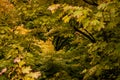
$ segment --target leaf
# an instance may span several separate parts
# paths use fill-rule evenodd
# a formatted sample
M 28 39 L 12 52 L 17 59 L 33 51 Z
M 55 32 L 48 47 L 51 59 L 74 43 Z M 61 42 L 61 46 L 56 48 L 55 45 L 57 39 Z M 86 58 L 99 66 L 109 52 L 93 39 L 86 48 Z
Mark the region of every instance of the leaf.
M 36 79 L 41 76 L 41 73 L 39 72 L 32 72 L 26 75 L 30 77 L 31 77 Z
M 1 73 L 0 71 L 0 76 L 7 71 L 7 68 L 3 68 L 5 69 L 2 69 Z
M 34 78 L 26 77 L 25 76 L 24 80 L 36 80 Z
M 19 63 L 19 67 L 21 67 L 26 63 L 24 61 L 20 61 Z
M 31 69 L 32 70 L 30 66 L 26 67 L 23 67 L 22 70 L 23 73 L 30 73 Z
M 7 70 L 7 68 L 3 68 L 5 69 L 2 69 L 1 73 L 5 73 Z
M 101 4 L 98 6 L 99 11 L 100 10 L 104 10 L 106 8 L 107 4 L 105 3 Z
M 100 22 L 97 20 L 93 20 L 92 22 L 91 20 L 91 25 L 95 26 L 99 24 Z
M 85 69 L 79 74 L 83 74 L 87 72 L 87 69 Z
M 98 14 L 97 12 L 95 16 L 99 18 L 100 17 L 101 19 L 102 15 L 103 17 L 102 12 L 98 12 Z
M 68 5 L 63 5 L 66 7 L 63 7 L 63 10 L 66 11 L 73 9 L 75 7 Z
M 120 44 L 117 44 L 115 51 L 115 52 L 120 53 Z
M 70 22 L 69 21 L 71 17 L 67 15 L 61 19 L 65 22 L 64 23 Z
M 14 63 L 19 63 L 21 61 L 19 57 L 18 57 L 14 59 Z
M 73 15 L 74 17 L 81 18 L 79 17 L 83 15 L 82 11 L 78 10 L 74 12 Z
M 84 15 L 83 15 L 79 18 L 77 18 L 77 22 L 81 22 L 85 20 L 86 16 Z
M 54 4 L 50 6 L 49 5 L 48 10 L 50 10 L 53 14 L 57 8 L 58 9 L 60 6 L 60 4 Z
M 95 65 L 94 67 L 90 68 L 86 74 L 85 75 L 83 79 L 83 80 L 87 80 L 88 78 L 94 74 L 99 67 L 99 65 Z

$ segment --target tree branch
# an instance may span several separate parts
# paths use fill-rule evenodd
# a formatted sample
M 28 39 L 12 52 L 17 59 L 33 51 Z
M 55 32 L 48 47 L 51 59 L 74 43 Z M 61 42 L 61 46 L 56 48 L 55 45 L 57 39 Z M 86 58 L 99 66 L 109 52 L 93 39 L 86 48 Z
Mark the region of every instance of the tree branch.
M 86 34 L 75 27 L 74 27 L 75 31 L 79 32 L 80 33 L 83 35 L 87 38 L 93 43 L 95 43 L 96 41 L 94 38 L 90 33 L 87 32 L 89 35 Z M 89 35 L 90 35 L 90 36 Z M 90 37 L 91 36 L 91 37 Z
M 87 31 L 88 30 L 84 29 L 91 37 L 95 42 L 95 39 L 92 34 Z
M 92 2 L 92 3 L 87 0 L 83 0 L 84 2 L 90 5 L 97 6 L 98 6 L 98 4 L 94 2 Z

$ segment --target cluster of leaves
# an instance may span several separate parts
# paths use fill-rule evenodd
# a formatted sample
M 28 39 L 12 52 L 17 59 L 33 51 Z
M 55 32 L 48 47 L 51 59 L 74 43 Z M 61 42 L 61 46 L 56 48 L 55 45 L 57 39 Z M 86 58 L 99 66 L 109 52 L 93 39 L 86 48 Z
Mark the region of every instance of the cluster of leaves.
M 88 41 L 86 42 L 84 38 L 81 43 L 77 43 L 81 45 L 78 46 L 85 44 L 86 48 L 83 49 L 83 51 L 84 52 L 79 53 L 81 54 L 80 56 L 84 55 L 82 54 L 81 53 L 84 53 L 86 55 L 90 55 L 85 58 L 89 60 L 88 64 L 86 61 L 83 62 L 87 64 L 87 66 L 85 69 L 85 66 L 82 73 L 84 74 L 83 78 L 84 80 L 109 79 L 114 79 L 119 80 L 120 73 L 119 75 L 120 70 L 119 65 L 120 67 L 119 58 L 120 58 L 119 51 L 119 30 L 120 22 L 119 17 L 120 19 L 120 14 L 119 10 L 120 6 L 119 7 L 120 2 L 118 0 L 114 1 L 108 1 L 106 0 L 106 2 L 100 3 L 97 7 L 93 5 L 95 7 L 81 6 L 74 6 L 66 4 L 56 4 L 52 5 L 48 8 L 54 15 L 54 13 L 58 15 L 57 17 L 62 21 L 64 22 L 62 23 L 70 24 L 71 20 L 75 19 L 74 20 L 79 24 L 73 24 L 73 26 L 67 26 L 68 28 L 67 30 L 65 25 L 64 27 L 63 25 L 62 29 L 68 31 L 70 32 L 68 33 L 74 34 L 69 30 L 70 28 L 74 31 L 73 27 L 76 26 L 79 30 L 81 29 L 85 29 L 89 32 L 95 37 L 96 41 L 95 43 L 89 43 Z M 60 29 L 57 31 L 61 32 L 62 30 Z M 84 26 L 78 26 L 82 24 Z M 62 33 L 65 35 L 66 35 L 66 33 Z M 86 50 L 87 48 L 87 52 L 85 50 Z M 81 69 L 83 68 L 81 67 L 80 67 Z M 80 59 L 81 62 L 81 57 Z M 82 65 L 83 66 L 86 64 Z M 65 54 L 67 54 L 66 52 Z M 56 12 L 58 13 L 55 13 Z M 72 51 L 71 52 L 72 54 Z M 74 53 L 75 55 L 75 52 Z
M 40 12 L 45 10 L 45 8 L 43 8 L 39 1 L 31 0 L 31 2 L 26 0 L 25 2 L 21 0 L 20 2 L 16 0 L 1 0 L 0 3 L 0 12 L 1 16 L 0 25 L 0 64 L 0 80 L 34 80 L 38 79 L 41 75 L 41 71 L 39 69 L 39 71 L 37 70 L 38 66 L 35 65 L 39 63 L 40 55 L 42 52 L 40 44 L 40 39 L 45 39 L 45 38 L 42 33 L 46 31 L 43 25 L 45 26 L 46 25 L 51 23 L 49 22 L 45 21 L 50 19 L 50 17 L 47 18 L 46 16 L 49 16 L 45 13 Z M 40 17 L 42 13 L 42 18 Z M 32 26 L 31 24 L 32 22 Z
M 20 0 L 0 0 L 0 16 L 1 14 L 0 23 L 0 80 L 120 80 L 120 70 L 120 39 L 119 33 L 120 27 L 120 19 L 119 21 L 120 15 L 120 0 L 79 0 L 81 1 L 75 0 Z M 95 40 L 93 43 L 90 42 L 91 38 Z
M 0 77 L 1 80 L 6 79 L 4 80 L 9 79 L 13 80 L 20 79 L 28 80 L 29 77 L 29 80 L 34 80 L 34 78 L 38 78 L 40 76 L 40 72 L 32 72 L 32 65 L 35 65 L 31 62 L 34 62 L 36 58 L 33 56 L 37 56 L 40 55 L 41 51 L 40 48 L 35 40 L 34 41 L 32 36 L 31 38 L 28 34 L 29 32 L 29 30 L 25 29 L 21 26 L 16 26 L 18 27 L 14 30 L 9 27 L 1 26 L 0 29 L 1 29 L 0 34 L 0 65 L 1 63 L 0 68 L 3 69 L 3 68 L 7 69 L 4 73 L 6 74 L 3 74 L 3 71 L 1 74 L 2 77 Z M 36 49 L 38 48 L 38 50 L 34 50 Z M 34 76 L 35 75 L 37 76 Z

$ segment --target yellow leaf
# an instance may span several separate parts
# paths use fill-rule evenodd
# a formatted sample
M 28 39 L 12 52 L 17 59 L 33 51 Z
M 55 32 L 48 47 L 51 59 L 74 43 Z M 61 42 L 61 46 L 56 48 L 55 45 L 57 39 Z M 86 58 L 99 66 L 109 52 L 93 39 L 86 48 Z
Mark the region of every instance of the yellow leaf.
M 26 63 L 24 61 L 20 61 L 19 63 L 19 67 L 21 67 Z
M 22 67 L 22 72 L 25 73 L 30 73 L 31 69 L 32 70 L 30 66 L 26 67 Z
M 36 80 L 34 78 L 26 77 L 25 76 L 24 80 Z
M 60 6 L 60 4 L 54 4 L 50 6 L 49 5 L 48 10 L 50 10 L 53 14 L 57 8 L 58 9 Z
M 69 22 L 70 18 L 70 16 L 66 15 L 66 16 L 61 19 L 66 23 Z
M 32 72 L 27 75 L 28 76 L 36 79 L 41 76 L 41 73 L 39 72 Z

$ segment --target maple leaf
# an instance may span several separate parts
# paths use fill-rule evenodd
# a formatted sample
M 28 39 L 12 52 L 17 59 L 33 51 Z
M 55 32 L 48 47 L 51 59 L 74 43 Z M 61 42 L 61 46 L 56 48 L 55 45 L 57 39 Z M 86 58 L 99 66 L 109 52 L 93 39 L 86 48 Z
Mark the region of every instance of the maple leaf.
M 30 73 L 31 69 L 32 70 L 30 66 L 26 67 L 23 67 L 22 70 L 23 73 Z
M 32 72 L 26 75 L 30 77 L 31 77 L 36 79 L 41 76 L 41 73 L 39 72 Z

